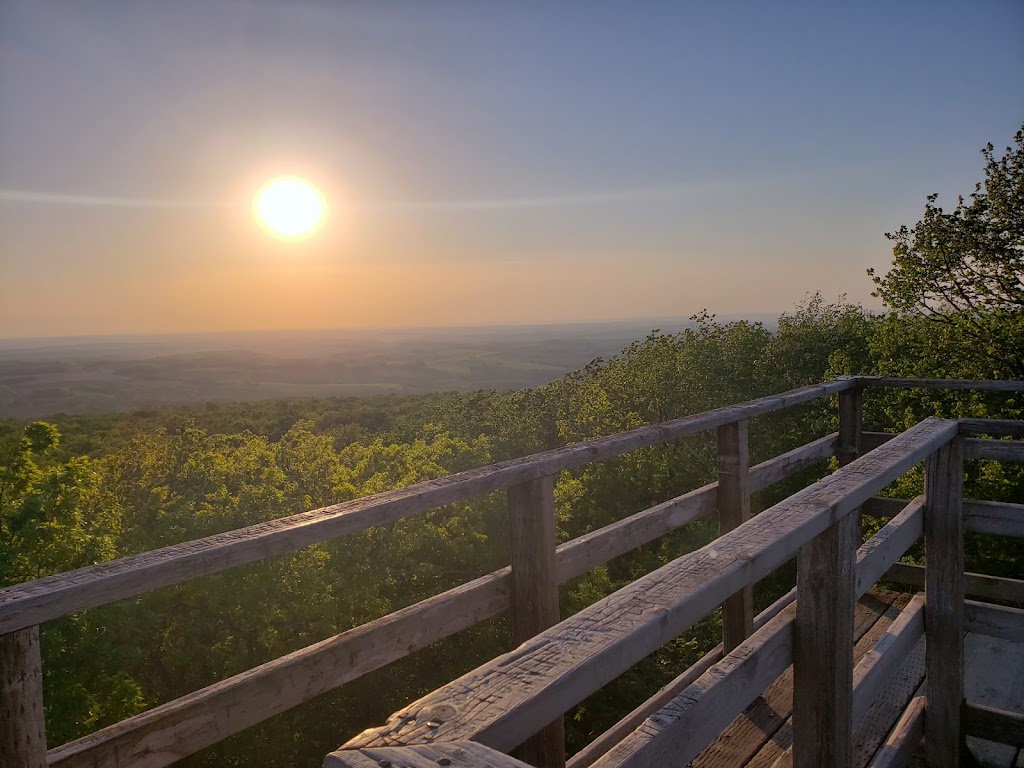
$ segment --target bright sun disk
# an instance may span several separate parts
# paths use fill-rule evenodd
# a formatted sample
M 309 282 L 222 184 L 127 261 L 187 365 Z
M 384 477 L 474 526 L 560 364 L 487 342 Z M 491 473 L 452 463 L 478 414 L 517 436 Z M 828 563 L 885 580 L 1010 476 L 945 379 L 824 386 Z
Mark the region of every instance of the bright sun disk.
M 297 177 L 279 177 L 268 182 L 262 187 L 256 197 L 255 206 L 258 217 L 265 227 L 278 236 L 289 238 L 297 238 L 310 234 L 321 224 L 326 212 L 326 204 L 319 192 L 309 183 Z

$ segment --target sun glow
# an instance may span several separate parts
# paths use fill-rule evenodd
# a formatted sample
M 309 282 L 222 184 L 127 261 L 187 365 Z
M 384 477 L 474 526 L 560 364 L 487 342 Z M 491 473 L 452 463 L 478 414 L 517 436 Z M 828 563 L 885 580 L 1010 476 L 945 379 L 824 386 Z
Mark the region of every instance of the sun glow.
M 280 177 L 267 182 L 259 191 L 255 200 L 255 210 L 258 217 L 265 227 L 277 236 L 290 239 L 299 238 L 312 234 L 321 224 L 326 214 L 326 205 L 322 196 L 311 184 L 297 177 Z

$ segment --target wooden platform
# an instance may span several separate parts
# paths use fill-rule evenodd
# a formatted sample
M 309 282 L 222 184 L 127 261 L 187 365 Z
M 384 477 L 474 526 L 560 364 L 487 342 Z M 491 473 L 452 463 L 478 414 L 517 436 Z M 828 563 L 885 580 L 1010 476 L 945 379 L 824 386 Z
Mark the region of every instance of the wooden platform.
M 792 670 L 791 666 L 691 764 L 695 768 L 772 768 L 789 764 L 786 755 L 792 744 Z M 969 701 L 1015 712 L 1024 712 L 1024 643 L 968 633 L 965 642 L 965 693 Z M 869 765 L 912 699 L 924 691 L 925 679 L 924 639 L 918 643 L 862 720 L 855 726 L 854 767 L 863 768 Z M 859 600 L 855 614 L 855 662 L 860 660 L 886 632 L 911 598 L 911 594 L 874 590 Z M 968 745 L 980 765 L 986 768 L 1017 768 L 1024 765 L 1024 750 L 968 736 Z M 915 758 L 914 766 L 925 765 Z

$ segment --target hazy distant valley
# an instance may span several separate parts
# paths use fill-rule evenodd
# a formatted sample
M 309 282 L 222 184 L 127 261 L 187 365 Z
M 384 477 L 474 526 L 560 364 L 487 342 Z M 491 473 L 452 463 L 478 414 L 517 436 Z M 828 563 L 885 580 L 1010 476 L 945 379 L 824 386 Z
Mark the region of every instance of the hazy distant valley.
M 26 418 L 58 413 L 101 413 L 216 400 L 250 400 L 301 396 L 352 395 L 486 389 L 513 389 L 541 385 L 600 356 L 610 356 L 657 327 L 668 332 L 682 329 L 688 322 L 680 320 L 615 323 L 430 329 L 342 330 L 251 333 L 94 337 L 54 339 L 0 340 L 0 417 Z

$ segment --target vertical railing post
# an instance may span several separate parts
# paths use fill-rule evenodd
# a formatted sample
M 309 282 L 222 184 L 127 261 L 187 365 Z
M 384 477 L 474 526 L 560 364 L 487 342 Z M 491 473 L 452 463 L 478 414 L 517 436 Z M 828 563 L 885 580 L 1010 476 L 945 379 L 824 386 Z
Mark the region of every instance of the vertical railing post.
M 849 768 L 852 763 L 852 702 L 855 551 L 859 543 L 856 513 L 849 513 L 803 547 L 798 557 L 796 622 L 794 631 L 793 746 L 793 765 L 797 768 Z
M 556 532 L 554 509 L 554 476 L 547 476 L 508 488 L 508 501 L 510 520 L 512 594 L 512 624 L 514 641 L 519 644 L 559 622 L 558 586 L 555 562 Z M 563 719 L 560 717 L 521 745 L 515 753 L 521 760 L 542 768 L 563 768 L 566 758 Z
M 928 690 L 925 743 L 926 762 L 929 768 L 958 768 L 963 738 L 961 728 L 961 711 L 964 699 L 964 581 L 965 560 L 963 534 L 963 444 L 961 438 L 955 438 L 930 456 L 926 463 L 924 529 L 926 565 L 926 642 L 926 671 Z
M 47 768 L 42 682 L 42 672 L 38 625 L 0 636 L 0 766 L 17 766 L 21 768 Z
M 746 419 L 721 426 L 717 431 L 718 455 L 718 506 L 720 535 L 732 530 L 750 518 L 750 498 L 748 424 Z M 724 652 L 729 653 L 753 632 L 753 587 L 749 585 L 725 601 L 722 607 L 723 637 Z
M 837 460 L 840 467 L 847 465 L 858 458 L 862 451 L 863 413 L 863 387 L 858 381 L 853 387 L 839 393 L 839 432 L 837 452 Z M 856 521 L 858 542 L 862 537 L 862 529 L 861 512 L 859 508 L 854 514 Z

